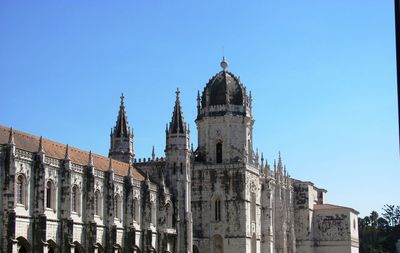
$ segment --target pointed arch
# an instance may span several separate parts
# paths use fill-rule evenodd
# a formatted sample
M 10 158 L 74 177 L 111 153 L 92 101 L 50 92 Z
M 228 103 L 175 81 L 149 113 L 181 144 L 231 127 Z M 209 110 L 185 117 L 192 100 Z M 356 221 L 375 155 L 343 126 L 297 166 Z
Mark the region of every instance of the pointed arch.
M 81 194 L 78 186 L 77 185 L 73 185 L 71 191 L 71 210 L 76 213 L 80 214 L 80 204 Z
M 113 247 L 115 253 L 122 253 L 123 252 L 122 248 L 119 244 L 115 244 Z
M 115 219 L 121 220 L 122 215 L 121 214 L 122 206 L 121 208 L 122 203 L 121 202 L 121 198 L 119 194 L 115 194 L 114 199 L 115 216 Z
M 47 239 L 48 247 L 47 251 L 44 252 L 51 253 L 59 253 L 59 249 L 56 243 L 51 239 L 49 239 L 48 241 Z
M 24 174 L 19 174 L 16 179 L 15 192 L 16 204 L 23 205 L 23 206 L 27 207 L 27 182 L 26 178 Z
M 102 199 L 100 191 L 97 189 L 96 188 L 94 195 L 94 214 L 98 216 L 102 217 Z
M 135 197 L 133 201 L 133 207 L 134 215 L 134 219 L 138 224 L 140 220 L 140 209 L 139 209 L 140 207 L 138 198 Z
M 74 252 L 70 252 L 73 253 L 84 253 L 84 250 L 82 246 L 79 242 L 75 241 L 74 242 Z
M 46 185 L 46 208 L 48 208 L 54 210 L 55 210 L 56 204 L 56 196 L 55 185 L 53 181 L 51 180 L 47 180 Z
M 21 237 L 19 237 L 16 239 L 18 243 L 17 242 L 17 247 L 18 253 L 32 253 L 31 245 L 29 243 L 26 239 L 27 238 Z
M 172 228 L 173 226 L 173 206 L 171 202 L 170 201 L 166 203 L 165 207 L 166 221 L 166 225 L 168 228 Z
M 96 250 L 97 248 L 97 253 L 104 253 L 105 252 L 104 248 L 100 243 L 96 243 L 95 246 Z

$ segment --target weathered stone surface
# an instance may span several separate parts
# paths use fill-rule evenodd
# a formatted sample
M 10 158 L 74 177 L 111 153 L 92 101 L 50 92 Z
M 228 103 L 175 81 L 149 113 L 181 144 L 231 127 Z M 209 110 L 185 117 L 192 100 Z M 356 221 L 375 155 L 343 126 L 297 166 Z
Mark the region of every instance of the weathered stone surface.
M 274 165 L 264 164 L 264 160 L 253 147 L 253 131 L 252 98 L 238 78 L 228 71 L 225 59 L 220 65 L 224 68 L 210 80 L 198 100 L 196 125 L 198 132 L 198 146 L 195 151 L 190 145 L 190 130 L 183 116 L 178 89 L 171 121 L 167 126 L 166 137 L 165 158 L 156 158 L 153 150 L 151 159 L 134 159 L 133 134 L 127 120 L 123 95 L 116 124 L 111 133 L 109 159 L 101 158 L 109 163 L 109 169 L 103 164 L 100 170 L 90 151 L 87 162 L 76 158 L 78 151 L 72 154 L 66 146 L 63 160 L 57 152 L 47 154 L 41 137 L 38 150 L 31 150 L 38 138 L 0 126 L 0 224 L 1 252 L 15 252 L 23 248 L 27 252 L 59 252 L 63 253 L 84 252 L 183 252 L 204 253 L 235 252 L 270 253 L 309 253 L 358 252 L 358 235 L 357 212 L 350 208 L 326 204 L 326 190 L 318 188 L 312 183 L 293 179 L 289 177 L 280 155 Z M 120 161 L 113 164 L 113 159 Z

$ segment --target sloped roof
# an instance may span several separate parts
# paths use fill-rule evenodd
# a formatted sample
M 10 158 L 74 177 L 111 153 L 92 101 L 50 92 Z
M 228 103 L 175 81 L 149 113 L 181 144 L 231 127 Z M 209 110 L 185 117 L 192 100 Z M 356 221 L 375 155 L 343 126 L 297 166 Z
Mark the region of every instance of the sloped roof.
M 39 146 L 39 141 L 40 137 L 36 136 L 20 131 L 13 129 L 15 143 L 17 148 L 31 152 L 38 152 Z M 66 145 L 42 138 L 43 146 L 46 156 L 58 159 L 64 159 L 66 150 Z M 69 146 L 69 156 L 72 162 L 81 165 L 87 165 L 89 158 L 89 152 L 85 151 Z M 93 163 L 95 168 L 102 171 L 108 171 L 109 167 L 110 159 L 100 155 L 92 153 Z M 112 162 L 112 167 L 116 175 L 125 176 L 128 174 L 129 167 L 128 163 L 121 162 L 113 159 Z M 10 133 L 10 128 L 0 125 L 0 144 L 8 144 Z M 141 181 L 145 179 L 139 170 L 132 165 L 132 174 L 134 179 Z
M 337 205 L 327 204 L 314 204 L 314 210 L 325 210 L 342 209 L 346 209 L 351 211 L 357 214 L 359 213 L 359 212 L 351 208 Z

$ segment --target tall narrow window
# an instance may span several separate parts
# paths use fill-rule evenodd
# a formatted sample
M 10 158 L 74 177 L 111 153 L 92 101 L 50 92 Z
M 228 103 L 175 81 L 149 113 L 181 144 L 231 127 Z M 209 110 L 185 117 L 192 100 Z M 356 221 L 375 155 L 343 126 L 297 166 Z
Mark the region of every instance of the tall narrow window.
M 25 185 L 25 179 L 23 175 L 19 175 L 17 178 L 16 183 L 17 183 L 16 188 L 16 202 L 19 204 L 25 204 Z
M 251 195 L 251 206 L 250 210 L 251 214 L 250 213 L 251 217 L 251 221 L 253 221 L 254 223 L 256 216 L 256 195 L 257 194 L 253 193 Z
M 170 203 L 167 203 L 165 208 L 166 210 L 166 223 L 167 227 L 171 228 L 172 226 L 172 215 L 173 215 L 172 211 L 172 207 Z
M 49 208 L 54 209 L 53 201 L 54 197 L 54 189 L 52 181 L 47 181 L 46 186 L 46 208 Z
M 120 197 L 117 193 L 114 198 L 115 215 L 116 220 L 117 219 L 121 219 L 121 204 Z
M 137 198 L 135 198 L 133 203 L 134 205 L 133 210 L 134 208 L 134 219 L 138 224 L 139 222 L 139 202 Z
M 96 215 L 100 215 L 101 213 L 101 202 L 100 193 L 97 189 L 95 192 L 94 199 L 94 214 Z
M 150 213 L 151 218 L 151 222 L 155 227 L 156 223 L 156 205 L 153 201 L 151 204 L 151 215 Z
M 222 143 L 217 143 L 216 148 L 216 162 L 218 163 L 222 163 Z
M 215 221 L 221 221 L 221 203 L 220 199 L 216 199 L 215 202 L 215 208 L 214 206 L 215 212 Z
M 71 195 L 72 195 L 71 197 L 72 211 L 78 213 L 79 209 L 79 191 L 77 186 L 75 184 L 72 189 Z

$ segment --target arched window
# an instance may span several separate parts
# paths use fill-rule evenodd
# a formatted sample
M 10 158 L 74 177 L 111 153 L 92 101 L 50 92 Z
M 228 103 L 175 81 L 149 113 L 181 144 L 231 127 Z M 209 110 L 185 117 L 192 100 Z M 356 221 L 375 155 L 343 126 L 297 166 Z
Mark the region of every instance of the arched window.
M 219 198 L 215 200 L 214 204 L 215 220 L 216 221 L 221 221 L 221 201 Z
M 23 175 L 19 175 L 17 178 L 16 183 L 16 203 L 19 204 L 25 205 L 26 203 L 26 198 L 25 200 L 26 192 L 26 181 L 24 176 Z
M 214 236 L 213 237 L 213 251 L 211 252 L 216 253 L 223 253 L 223 240 L 221 236 L 220 235 L 216 235 Z
M 216 148 L 216 162 L 218 163 L 222 163 L 222 143 L 218 142 L 220 143 L 217 143 Z
M 46 184 L 46 208 L 55 209 L 55 188 L 53 183 L 50 179 Z
M 71 196 L 71 200 L 72 208 L 71 208 L 73 212 L 79 213 L 80 209 L 80 195 L 78 187 L 75 184 L 72 188 Z
M 137 198 L 135 198 L 133 203 L 134 207 L 133 205 L 134 215 L 134 219 L 138 224 L 139 222 L 139 217 L 140 219 L 139 210 L 139 202 Z
M 94 196 L 94 214 L 100 216 L 101 216 L 101 203 L 102 205 L 101 201 L 101 198 L 99 190 L 96 190 Z
M 172 205 L 169 203 L 167 203 L 165 208 L 166 212 L 166 226 L 169 228 L 173 227 L 172 226 L 172 222 L 173 212 Z
M 156 223 L 156 204 L 153 202 L 151 202 L 151 211 L 150 215 L 151 219 L 151 222 L 155 227 Z
M 250 206 L 251 204 L 250 211 L 251 221 L 254 222 L 255 222 L 256 218 L 256 195 L 257 194 L 253 193 L 251 195 L 251 201 Z
M 121 203 L 119 194 L 116 194 L 114 198 L 114 202 L 115 214 L 115 218 L 120 220 L 121 218 Z

